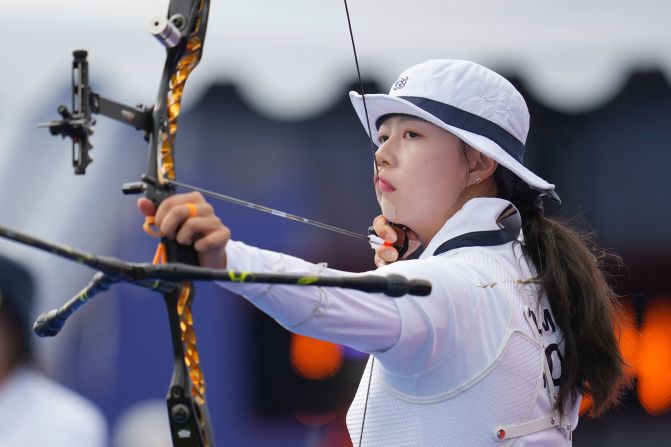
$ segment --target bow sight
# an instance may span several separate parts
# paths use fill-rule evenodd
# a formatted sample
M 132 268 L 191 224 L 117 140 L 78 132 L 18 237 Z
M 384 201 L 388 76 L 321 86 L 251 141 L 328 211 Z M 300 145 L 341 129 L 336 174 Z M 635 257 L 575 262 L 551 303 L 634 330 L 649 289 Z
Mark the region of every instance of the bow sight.
M 146 108 L 140 105 L 134 108 L 105 98 L 92 91 L 89 82 L 87 51 L 83 50 L 75 50 L 73 54 L 72 77 L 72 112 L 64 105 L 60 105 L 57 110 L 62 119 L 38 124 L 39 127 L 48 127 L 51 135 L 60 135 L 64 138 L 69 136 L 72 140 L 72 162 L 76 175 L 85 175 L 86 168 L 93 161 L 88 152 L 94 147 L 88 138 L 94 133 L 93 128 L 96 122 L 92 114 L 100 114 L 132 126 L 138 130 L 144 131 L 147 138 L 152 129 L 152 107 Z
M 145 132 L 145 139 L 148 140 L 154 127 L 153 118 L 153 107 L 145 107 L 141 104 L 133 107 L 108 99 L 92 91 L 89 83 L 88 54 L 86 50 L 75 50 L 73 54 L 72 77 L 72 112 L 64 105 L 60 105 L 57 110 L 62 119 L 38 124 L 39 127 L 48 127 L 52 135 L 60 135 L 64 138 L 69 136 L 72 140 L 72 160 L 76 175 L 85 175 L 86 168 L 93 160 L 88 153 L 93 147 L 88 138 L 94 133 L 93 128 L 96 122 L 91 114 L 98 114 L 106 116 Z M 148 30 L 161 43 L 168 49 L 176 48 L 183 39 L 185 30 L 189 22 L 182 13 L 175 13 L 169 19 L 162 16 L 155 16 L 149 22 Z M 202 13 L 204 6 L 201 1 L 196 10 Z M 192 26 L 200 25 L 200 21 L 196 21 Z

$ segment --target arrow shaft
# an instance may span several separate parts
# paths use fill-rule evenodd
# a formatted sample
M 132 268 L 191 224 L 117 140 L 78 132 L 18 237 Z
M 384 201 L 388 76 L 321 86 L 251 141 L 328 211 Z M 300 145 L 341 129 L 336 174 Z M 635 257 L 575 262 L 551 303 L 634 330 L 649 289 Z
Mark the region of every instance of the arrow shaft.
M 168 184 L 190 190 L 199 192 L 203 194 L 226 202 L 253 209 L 262 212 L 295 221 L 340 234 L 369 241 L 369 237 L 365 235 L 320 222 L 315 220 L 303 217 L 244 200 L 188 184 L 173 180 L 168 180 Z

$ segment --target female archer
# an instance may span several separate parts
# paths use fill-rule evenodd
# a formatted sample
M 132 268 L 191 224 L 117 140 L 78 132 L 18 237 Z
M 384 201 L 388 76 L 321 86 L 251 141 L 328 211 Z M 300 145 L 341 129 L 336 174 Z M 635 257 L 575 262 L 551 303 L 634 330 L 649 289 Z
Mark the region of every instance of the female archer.
M 530 120 L 527 105 L 518 91 L 500 75 L 473 62 L 433 59 L 405 70 L 387 94 L 366 95 L 350 94 L 356 113 L 377 142 L 375 188 L 383 213 L 374 220 L 374 231 L 387 242 L 409 242 L 399 251 L 398 246 L 379 246 L 375 252 L 376 275 L 397 274 L 429 280 L 434 285 L 430 296 L 396 298 L 344 289 L 227 283 L 220 285 L 239 293 L 290 331 L 353 347 L 371 355 L 346 421 L 354 444 L 361 446 L 405 446 L 570 445 L 582 395 L 588 392 L 594 401 L 592 412 L 598 416 L 617 403 L 625 378 L 613 328 L 615 298 L 600 269 L 601 254 L 592 250 L 587 239 L 543 213 L 543 198 L 560 201 L 552 186 L 521 163 Z M 231 233 L 198 192 L 169 197 L 157 210 L 146 198 L 137 202 L 142 214 L 153 216 L 160 233 L 183 244 L 194 244 L 202 266 L 248 271 L 298 273 L 312 272 L 340 276 L 358 274 L 325 268 L 295 257 L 253 247 L 231 239 Z

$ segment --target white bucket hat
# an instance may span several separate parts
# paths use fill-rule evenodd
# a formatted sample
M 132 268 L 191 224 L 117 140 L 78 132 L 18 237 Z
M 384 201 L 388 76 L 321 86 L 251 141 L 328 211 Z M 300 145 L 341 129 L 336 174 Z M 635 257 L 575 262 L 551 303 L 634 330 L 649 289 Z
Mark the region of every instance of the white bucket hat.
M 350 98 L 355 110 L 365 129 L 374 132 L 378 128 L 380 117 L 391 114 L 404 114 L 419 117 L 452 133 L 474 148 L 493 159 L 513 173 L 533 189 L 558 201 L 554 185 L 539 177 L 522 164 L 530 118 L 525 100 L 510 82 L 495 72 L 473 62 L 458 60 L 430 60 L 406 69 L 391 87 L 389 94 L 365 94 L 365 101 L 368 112 L 369 123 L 366 122 L 363 97 L 354 91 L 350 92 Z M 371 139 L 377 144 L 376 138 Z

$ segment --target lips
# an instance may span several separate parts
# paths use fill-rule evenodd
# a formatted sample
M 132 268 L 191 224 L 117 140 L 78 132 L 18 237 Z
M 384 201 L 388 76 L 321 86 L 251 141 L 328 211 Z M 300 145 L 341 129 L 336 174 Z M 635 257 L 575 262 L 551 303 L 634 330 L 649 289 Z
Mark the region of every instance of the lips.
M 374 179 L 375 183 L 379 188 L 382 192 L 393 192 L 397 189 L 394 186 L 385 179 L 383 177 L 376 175 Z

